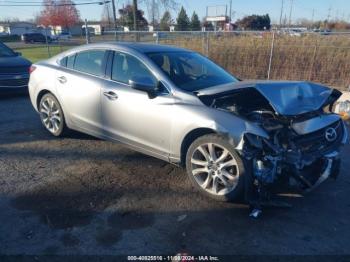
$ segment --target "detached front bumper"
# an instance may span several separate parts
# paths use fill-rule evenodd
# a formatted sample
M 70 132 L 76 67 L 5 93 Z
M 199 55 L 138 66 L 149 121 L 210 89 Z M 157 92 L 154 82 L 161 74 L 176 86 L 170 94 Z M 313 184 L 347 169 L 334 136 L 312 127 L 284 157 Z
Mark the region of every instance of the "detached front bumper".
M 340 172 L 340 165 L 341 161 L 339 157 L 339 152 L 335 151 L 325 156 L 326 159 L 326 163 L 325 168 L 315 183 L 310 187 L 305 190 L 305 192 L 309 192 L 313 190 L 319 186 L 319 185 L 330 177 L 334 178 L 335 179 L 337 178 Z

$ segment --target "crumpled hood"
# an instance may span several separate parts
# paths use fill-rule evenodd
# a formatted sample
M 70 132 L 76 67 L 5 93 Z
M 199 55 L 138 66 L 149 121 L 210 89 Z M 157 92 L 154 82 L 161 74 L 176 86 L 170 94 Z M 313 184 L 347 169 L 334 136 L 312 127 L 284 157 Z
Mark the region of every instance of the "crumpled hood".
M 320 109 L 320 108 L 332 103 L 340 97 L 341 92 L 319 84 L 309 82 L 295 81 L 243 81 L 240 82 L 207 88 L 196 92 L 197 96 L 219 96 L 220 93 L 227 94 L 231 92 L 246 88 L 255 88 L 263 96 L 264 96 L 276 112 L 281 115 L 298 115 Z M 331 100 L 331 96 L 334 96 Z

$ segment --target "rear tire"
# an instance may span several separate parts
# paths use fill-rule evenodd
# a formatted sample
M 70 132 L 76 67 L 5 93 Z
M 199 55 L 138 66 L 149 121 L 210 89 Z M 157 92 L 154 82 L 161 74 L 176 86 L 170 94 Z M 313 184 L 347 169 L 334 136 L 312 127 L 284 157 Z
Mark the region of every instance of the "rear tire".
M 39 106 L 39 112 L 41 120 L 42 123 L 47 130 L 53 135 L 57 137 L 63 136 L 63 135 L 67 133 L 68 129 L 66 125 L 63 111 L 58 101 L 54 95 L 50 93 L 48 93 L 43 96 L 40 101 Z
M 245 161 L 239 156 L 234 147 L 225 137 L 215 134 L 209 134 L 198 138 L 191 144 L 187 152 L 186 159 L 186 167 L 187 173 L 191 181 L 195 188 L 205 195 L 220 201 L 230 202 L 239 198 L 243 194 L 244 188 L 244 181 L 246 174 L 250 169 L 246 167 Z

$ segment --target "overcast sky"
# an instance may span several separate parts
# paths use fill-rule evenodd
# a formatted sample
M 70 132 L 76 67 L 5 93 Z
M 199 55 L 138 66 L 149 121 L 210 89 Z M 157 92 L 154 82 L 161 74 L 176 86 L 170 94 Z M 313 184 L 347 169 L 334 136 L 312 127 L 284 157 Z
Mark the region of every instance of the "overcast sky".
M 294 0 L 292 15 L 292 21 L 301 18 L 306 18 L 311 19 L 314 9 L 314 20 L 323 20 L 327 18 L 330 8 L 330 15 L 331 19 L 344 19 L 350 21 L 350 0 Z M 279 21 L 282 0 L 232 0 L 232 9 L 234 13 L 233 20 L 243 17 L 244 15 L 269 13 L 273 22 Z M 202 19 L 206 14 L 206 6 L 227 5 L 227 10 L 229 10 L 229 0 L 178 0 L 179 4 L 184 6 L 189 17 L 195 10 Z M 0 20 L 9 18 L 30 19 L 40 12 L 40 7 L 8 7 L 0 6 Z M 96 5 L 78 6 L 82 19 L 95 20 L 100 20 L 103 7 Z M 284 0 L 284 15 L 289 16 L 290 8 L 292 0 Z M 140 8 L 146 12 L 146 16 L 148 19 L 147 9 L 145 3 L 148 0 L 140 0 Z M 124 4 L 130 3 L 132 1 L 115 0 L 118 9 Z M 19 0 L 0 0 L 0 4 L 8 4 Z M 41 0 L 21 0 L 21 2 L 41 2 Z M 96 0 L 76 0 L 77 3 L 82 2 L 90 2 Z M 209 11 L 214 14 L 216 8 L 210 6 Z M 217 7 L 219 13 L 225 7 Z M 173 16 L 176 16 L 176 11 L 172 11 Z

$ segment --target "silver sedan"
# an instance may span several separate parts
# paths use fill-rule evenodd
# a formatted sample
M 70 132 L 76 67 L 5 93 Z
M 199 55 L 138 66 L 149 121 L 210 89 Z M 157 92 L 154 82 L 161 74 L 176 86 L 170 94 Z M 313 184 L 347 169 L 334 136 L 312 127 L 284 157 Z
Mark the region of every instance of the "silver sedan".
M 246 201 L 255 205 L 265 196 L 259 195 L 280 180 L 287 181 L 309 191 L 329 176 L 336 176 L 340 166 L 339 147 L 347 141 L 347 131 L 340 117 L 323 109 L 336 101 L 341 93 L 321 85 L 305 82 L 240 81 L 204 56 L 189 50 L 169 46 L 132 43 L 107 43 L 82 46 L 65 52 L 32 66 L 29 87 L 31 101 L 47 130 L 55 136 L 65 135 L 71 128 L 107 140 L 118 141 L 146 154 L 186 167 L 189 178 L 201 192 L 218 200 L 232 201 L 244 193 Z

